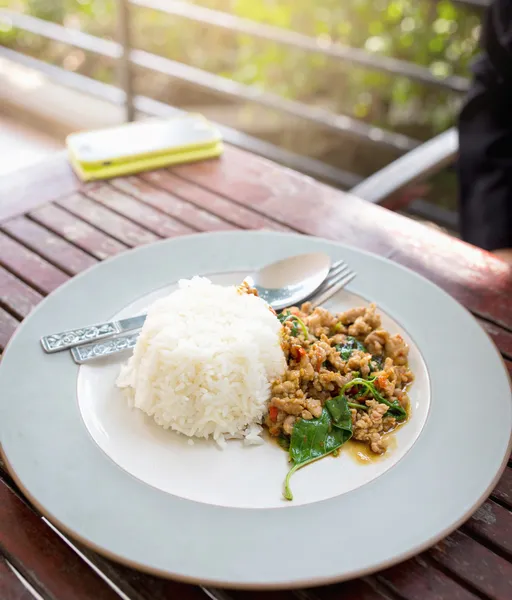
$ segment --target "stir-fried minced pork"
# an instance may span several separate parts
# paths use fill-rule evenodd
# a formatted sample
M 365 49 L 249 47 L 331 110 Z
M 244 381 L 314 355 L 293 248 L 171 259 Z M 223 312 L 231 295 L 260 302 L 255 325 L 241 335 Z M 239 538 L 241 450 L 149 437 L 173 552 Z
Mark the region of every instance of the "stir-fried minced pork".
M 397 403 L 408 411 L 409 402 L 406 389 L 413 380 L 413 375 L 407 366 L 408 346 L 399 334 L 392 335 L 381 327 L 381 319 L 374 306 L 354 308 L 340 314 L 333 314 L 323 308 L 313 308 L 307 303 L 300 308 L 294 307 L 285 312 L 289 318 L 283 319 L 282 346 L 287 362 L 287 369 L 283 377 L 273 382 L 269 410 L 265 422 L 272 436 L 291 436 L 294 426 L 298 419 L 309 420 L 320 417 L 326 401 L 337 396 L 346 384 L 356 378 L 368 379 L 385 400 Z M 354 386 L 346 392 L 351 398 L 352 430 L 353 439 L 366 443 L 373 453 L 382 454 L 386 449 L 385 435 L 397 426 L 396 417 L 387 414 L 390 407 Z

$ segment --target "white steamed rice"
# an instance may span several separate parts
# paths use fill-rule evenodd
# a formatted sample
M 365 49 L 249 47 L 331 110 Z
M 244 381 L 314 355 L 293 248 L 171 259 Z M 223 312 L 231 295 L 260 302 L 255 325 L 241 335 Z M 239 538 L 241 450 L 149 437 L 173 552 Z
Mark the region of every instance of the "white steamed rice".
M 208 279 L 196 277 L 191 280 L 180 281 L 178 290 L 153 304 L 150 309 L 132 356 L 122 368 L 116 384 L 124 391 L 130 403 L 154 418 L 159 425 L 189 436 L 204 438 L 212 437 L 222 446 L 226 438 L 245 438 L 246 443 L 259 443 L 262 429 L 259 425 L 265 412 L 270 392 L 270 382 L 284 373 L 285 361 L 279 338 L 280 322 L 263 300 L 252 295 L 239 294 L 234 286 L 226 287 L 212 284 Z

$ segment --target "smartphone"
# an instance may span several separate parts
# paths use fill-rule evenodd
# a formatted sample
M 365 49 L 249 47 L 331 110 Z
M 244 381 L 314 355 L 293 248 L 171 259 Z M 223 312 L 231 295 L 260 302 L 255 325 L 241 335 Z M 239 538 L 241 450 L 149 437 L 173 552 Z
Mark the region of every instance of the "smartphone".
M 169 159 L 173 155 L 183 155 L 199 153 L 214 153 L 221 143 L 221 136 L 217 129 L 202 116 L 193 114 L 186 115 L 165 120 L 130 123 L 106 129 L 70 134 L 66 140 L 68 149 L 75 162 L 87 169 L 120 165 L 124 163 L 134 163 L 160 157 Z

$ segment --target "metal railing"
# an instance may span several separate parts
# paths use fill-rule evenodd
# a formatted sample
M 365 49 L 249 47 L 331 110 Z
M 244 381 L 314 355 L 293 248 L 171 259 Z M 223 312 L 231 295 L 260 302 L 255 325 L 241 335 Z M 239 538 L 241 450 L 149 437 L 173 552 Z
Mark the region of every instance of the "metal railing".
M 427 86 L 439 87 L 459 94 L 468 90 L 468 80 L 460 76 L 437 77 L 426 67 L 395 58 L 382 56 L 326 40 L 319 40 L 293 31 L 260 23 L 179 0 L 117 0 L 117 41 L 107 40 L 28 15 L 0 9 L 0 17 L 6 18 L 18 29 L 117 61 L 119 87 L 105 84 L 0 46 L 0 55 L 43 72 L 50 78 L 70 87 L 96 96 L 118 105 L 125 105 L 126 120 L 133 120 L 137 112 L 162 116 L 176 113 L 177 109 L 150 98 L 134 94 L 134 68 L 141 68 L 185 82 L 226 98 L 250 102 L 319 126 L 327 130 L 403 153 L 415 148 L 421 143 L 416 139 L 375 126 L 346 115 L 339 114 L 228 79 L 176 61 L 132 47 L 130 14 L 132 7 L 145 8 L 216 28 L 220 28 L 302 51 L 319 54 L 350 63 L 362 68 L 407 78 Z M 226 140 L 344 188 L 352 187 L 362 180 L 359 176 L 325 164 L 317 160 L 297 155 L 229 128 L 221 127 Z M 488 0 L 460 0 L 460 3 L 483 8 Z
M 293 31 L 273 26 L 266 25 L 225 13 L 202 7 L 178 0 L 130 0 L 130 4 L 159 11 L 168 15 L 178 16 L 192 21 L 225 29 L 234 32 L 273 42 L 307 52 L 318 53 L 332 58 L 339 59 L 373 70 L 406 77 L 415 81 L 429 85 L 437 86 L 459 92 L 466 92 L 468 85 L 467 78 L 453 75 L 441 79 L 437 77 L 426 67 L 395 58 L 372 54 L 364 50 L 343 45 L 323 38 L 321 43 L 316 39 Z
M 131 49 L 129 45 L 129 27 L 126 1 L 120 0 L 122 18 L 120 22 L 125 24 L 120 28 L 124 36 L 120 43 L 96 37 L 80 31 L 70 29 L 52 22 L 42 20 L 25 14 L 20 14 L 5 10 L 0 11 L 0 15 L 8 17 L 14 26 L 30 33 L 105 57 L 117 60 L 121 59 L 120 71 L 128 106 L 133 102 L 132 79 L 131 68 L 136 66 L 186 82 L 225 97 L 252 102 L 311 122 L 336 132 L 362 139 L 368 139 L 379 145 L 386 146 L 402 152 L 415 148 L 420 142 L 407 136 L 391 132 L 382 128 L 373 126 L 348 116 L 336 114 L 324 109 L 287 99 L 271 92 L 266 92 L 176 61 L 138 49 Z

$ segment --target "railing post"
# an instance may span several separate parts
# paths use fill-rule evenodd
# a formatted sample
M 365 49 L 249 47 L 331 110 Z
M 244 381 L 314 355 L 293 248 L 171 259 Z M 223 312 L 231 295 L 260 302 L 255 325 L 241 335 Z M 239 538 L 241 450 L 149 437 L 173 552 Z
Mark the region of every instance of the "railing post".
M 117 20 L 118 40 L 122 47 L 122 53 L 119 59 L 118 70 L 118 77 L 119 83 L 125 94 L 125 103 L 126 119 L 129 123 L 134 120 L 135 116 L 133 101 L 133 88 L 132 67 L 130 62 L 131 42 L 131 30 L 129 0 L 117 0 L 118 12 Z

